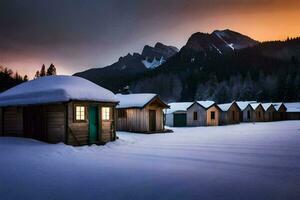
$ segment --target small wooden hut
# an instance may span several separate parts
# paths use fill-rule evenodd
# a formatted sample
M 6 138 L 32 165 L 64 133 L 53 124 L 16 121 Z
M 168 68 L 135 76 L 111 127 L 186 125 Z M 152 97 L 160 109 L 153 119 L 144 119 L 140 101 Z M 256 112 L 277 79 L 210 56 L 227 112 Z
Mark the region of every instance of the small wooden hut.
M 207 124 L 207 126 L 217 126 L 221 124 L 220 120 L 221 116 L 221 112 L 222 112 L 220 108 L 219 108 L 217 104 L 215 104 L 211 105 L 211 106 L 207 108 L 206 114 L 207 120 L 206 118 Z
M 168 104 L 170 108 L 171 109 L 166 109 L 165 112 L 166 125 L 172 127 L 183 127 L 187 126 L 187 108 L 191 106 L 194 103 L 192 102 L 174 102 Z
M 4 92 L 0 96 L 1 117 L 0 124 L 0 135 L 7 136 L 15 136 L 32 138 L 52 143 L 64 142 L 66 144 L 75 145 L 98 144 L 102 144 L 116 139 L 114 112 L 118 101 L 113 93 L 89 81 L 79 77 L 71 76 L 48 76 L 29 81 L 21 84 Z
M 235 101 L 231 103 L 222 104 L 218 104 L 218 106 L 221 110 L 220 123 L 221 125 L 234 124 L 240 123 L 240 113 L 241 111 L 239 107 Z
M 276 121 L 285 120 L 287 119 L 286 112 L 287 112 L 287 108 L 284 103 L 280 102 L 282 103 L 274 103 L 274 106 L 276 110 L 275 115 L 275 119 Z
M 255 120 L 255 113 L 254 109 L 249 105 L 252 103 L 256 103 L 256 101 L 238 101 L 236 102 L 240 109 L 241 110 L 240 115 L 240 120 L 244 122 L 254 122 Z
M 195 101 L 191 106 L 187 108 L 187 126 L 206 126 L 207 124 L 207 109 L 215 103 L 212 101 Z
M 161 100 L 157 94 L 125 94 L 127 95 L 120 94 L 116 94 L 117 98 L 120 102 L 117 108 L 117 130 L 144 133 L 149 133 L 164 132 L 164 119 L 163 110 L 169 107 L 165 102 Z
M 254 109 L 255 113 L 255 122 L 262 122 L 264 121 L 265 111 L 262 105 L 260 104 L 262 103 L 254 103 L 250 104 L 253 109 Z
M 276 110 L 273 104 L 271 103 L 262 103 L 262 107 L 263 107 L 265 111 L 264 114 L 264 121 L 268 122 L 271 121 L 275 121 L 275 116 L 277 111 Z

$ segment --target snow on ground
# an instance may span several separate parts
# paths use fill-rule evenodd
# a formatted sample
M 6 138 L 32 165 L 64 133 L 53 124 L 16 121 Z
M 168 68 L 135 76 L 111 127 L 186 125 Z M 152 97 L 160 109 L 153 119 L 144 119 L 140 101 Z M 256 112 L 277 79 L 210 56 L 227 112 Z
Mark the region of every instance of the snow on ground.
M 256 199 L 300 199 L 300 121 L 285 121 L 283 122 L 255 123 L 214 127 L 174 128 L 174 133 L 149 135 L 118 132 L 120 139 L 104 146 L 95 146 L 73 147 L 62 144 L 52 145 L 28 139 L 4 137 L 0 138 L 0 200 L 13 199 L 152 199 L 231 199 Z

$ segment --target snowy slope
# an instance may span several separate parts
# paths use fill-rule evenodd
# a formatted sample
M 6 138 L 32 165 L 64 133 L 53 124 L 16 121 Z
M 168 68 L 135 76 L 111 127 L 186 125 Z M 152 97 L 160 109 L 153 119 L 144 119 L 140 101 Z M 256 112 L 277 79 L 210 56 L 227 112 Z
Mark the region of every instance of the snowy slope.
M 230 200 L 300 200 L 300 125 L 299 121 L 285 121 L 280 122 L 245 124 L 217 127 L 175 128 L 174 133 L 149 135 L 118 132 L 120 139 L 107 145 L 75 148 L 61 144 L 56 145 L 46 144 L 28 139 L 0 137 L 0 200 L 27 199 L 33 200 L 80 199 L 123 200 L 142 199 L 146 200 L 181 199 Z
M 115 96 L 112 92 L 93 83 L 85 79 L 79 77 L 73 76 L 63 76 L 49 76 L 40 78 L 23 83 L 12 88 L 0 94 L 0 106 L 22 105 L 33 104 L 53 103 L 58 102 L 66 102 L 70 100 L 84 100 L 97 101 L 114 102 L 118 102 Z

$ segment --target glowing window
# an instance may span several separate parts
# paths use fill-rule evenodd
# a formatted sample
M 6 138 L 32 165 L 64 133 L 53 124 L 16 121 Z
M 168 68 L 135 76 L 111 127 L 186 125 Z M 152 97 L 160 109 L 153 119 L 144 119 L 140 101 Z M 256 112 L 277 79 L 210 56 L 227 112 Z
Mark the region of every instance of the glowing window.
M 108 107 L 102 107 L 102 120 L 109 120 L 110 118 L 110 108 Z
M 85 106 L 75 106 L 75 120 L 78 121 L 85 121 L 86 119 Z

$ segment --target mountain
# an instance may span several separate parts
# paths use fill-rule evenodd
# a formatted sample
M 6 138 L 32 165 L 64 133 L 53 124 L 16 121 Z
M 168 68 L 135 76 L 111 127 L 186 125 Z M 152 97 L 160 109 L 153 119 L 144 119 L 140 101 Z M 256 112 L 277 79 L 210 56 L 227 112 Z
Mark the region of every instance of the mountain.
M 228 102 L 234 100 L 280 101 L 300 101 L 300 38 L 289 39 L 285 41 L 258 42 L 245 35 L 227 29 L 227 30 L 217 30 L 210 33 L 193 33 L 185 45 L 174 55 L 167 57 L 167 54 L 155 54 L 159 48 L 160 44 L 154 45 L 157 47 L 145 47 L 142 54 L 136 54 L 137 63 L 132 66 L 138 69 L 144 69 L 139 72 L 124 76 L 123 73 L 112 73 L 104 69 L 100 69 L 103 74 L 91 73 L 96 77 L 103 77 L 102 82 L 89 76 L 84 77 L 116 92 L 128 85 L 132 93 L 145 92 L 158 93 L 166 102 L 179 101 L 208 100 L 213 100 L 217 102 Z M 159 65 L 157 67 L 149 67 L 153 60 Z M 126 74 L 130 74 L 128 68 Z M 144 62 L 149 60 L 149 64 Z M 149 68 L 145 67 L 146 64 Z
M 120 57 L 118 61 L 111 65 L 106 67 L 100 68 L 95 68 L 74 74 L 75 76 L 79 76 L 85 78 L 110 89 L 115 91 L 119 89 L 126 83 L 128 79 L 136 76 L 142 73 L 144 73 L 157 67 L 164 63 L 167 60 L 178 52 L 177 48 L 172 46 L 168 46 L 159 42 L 153 47 L 146 45 L 143 49 L 142 54 L 137 53 L 129 54 L 123 57 Z

